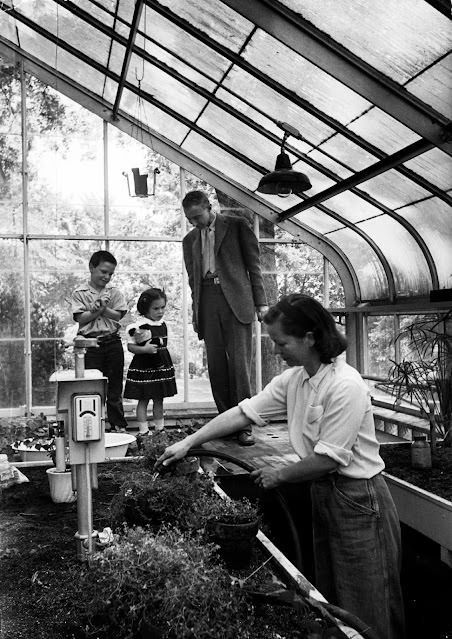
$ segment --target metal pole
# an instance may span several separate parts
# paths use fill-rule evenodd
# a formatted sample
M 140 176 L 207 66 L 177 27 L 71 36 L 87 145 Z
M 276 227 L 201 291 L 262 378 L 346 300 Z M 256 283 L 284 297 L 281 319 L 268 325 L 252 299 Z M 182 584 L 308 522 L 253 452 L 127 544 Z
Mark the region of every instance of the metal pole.
M 32 359 L 31 336 L 30 299 L 29 247 L 28 238 L 28 168 L 27 113 L 26 90 L 24 65 L 22 60 L 20 66 L 21 96 L 21 128 L 22 150 L 22 169 L 23 233 L 24 257 L 24 315 L 25 331 L 24 350 L 25 382 L 26 412 L 27 415 L 31 414 L 32 406 Z
M 330 278 L 329 263 L 327 259 L 323 256 L 323 303 L 325 308 L 329 308 L 330 304 Z
M 255 370 L 256 388 L 256 392 L 260 392 L 262 389 L 262 352 L 261 337 L 262 333 L 260 321 L 256 318 L 255 323 Z M 259 242 L 259 216 L 254 212 L 253 221 L 254 232 Z
M 182 310 L 183 332 L 183 370 L 184 392 L 184 402 L 189 402 L 189 360 L 188 337 L 188 281 L 185 269 L 183 257 L 181 266 L 182 272 Z M 180 183 L 181 201 L 184 197 L 186 192 L 186 177 L 185 170 L 181 166 L 180 171 Z M 186 219 L 181 206 L 181 232 L 183 238 L 187 231 Z
M 107 238 L 105 244 L 106 250 L 109 250 L 109 246 L 110 242 L 109 237 L 110 232 L 109 221 L 109 174 L 108 151 L 108 123 L 104 119 L 103 124 L 103 167 L 104 189 L 104 233 Z

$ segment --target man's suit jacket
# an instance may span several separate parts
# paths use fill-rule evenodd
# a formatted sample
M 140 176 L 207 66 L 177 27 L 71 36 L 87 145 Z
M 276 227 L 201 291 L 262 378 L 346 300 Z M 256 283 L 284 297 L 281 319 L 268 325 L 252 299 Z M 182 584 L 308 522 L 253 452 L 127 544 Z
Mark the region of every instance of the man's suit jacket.
M 253 321 L 256 306 L 263 306 L 267 304 L 260 264 L 259 245 L 256 236 L 243 218 L 217 215 L 215 225 L 215 259 L 216 269 L 222 291 L 233 313 L 241 323 L 249 323 Z M 200 229 L 194 228 L 183 238 L 183 249 L 185 265 L 188 273 L 189 283 L 192 292 L 193 312 L 193 321 L 198 331 L 199 339 L 203 338 L 202 329 L 199 325 L 199 305 L 203 276 L 202 272 L 201 233 Z

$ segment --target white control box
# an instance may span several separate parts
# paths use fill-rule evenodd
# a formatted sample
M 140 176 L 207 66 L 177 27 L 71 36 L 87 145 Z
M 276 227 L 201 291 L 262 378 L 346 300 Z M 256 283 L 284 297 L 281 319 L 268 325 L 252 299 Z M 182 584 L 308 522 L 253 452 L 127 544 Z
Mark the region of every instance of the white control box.
M 101 426 L 102 422 L 102 397 L 98 394 L 88 394 L 84 395 L 73 395 L 73 420 L 72 437 L 75 442 L 81 442 L 100 441 L 102 434 Z

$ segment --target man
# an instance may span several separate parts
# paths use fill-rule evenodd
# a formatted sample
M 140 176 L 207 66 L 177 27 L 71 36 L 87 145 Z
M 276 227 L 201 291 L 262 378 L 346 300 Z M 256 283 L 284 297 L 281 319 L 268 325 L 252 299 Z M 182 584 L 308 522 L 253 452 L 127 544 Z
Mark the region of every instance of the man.
M 184 260 L 192 293 L 193 311 L 193 326 L 199 338 L 205 341 L 210 382 L 217 409 L 221 413 L 236 405 L 241 400 L 251 396 L 250 375 L 252 348 L 252 322 L 256 313 L 260 321 L 267 309 L 267 303 L 260 266 L 259 245 L 256 237 L 243 218 L 213 214 L 208 196 L 203 191 L 191 191 L 184 198 L 182 204 L 186 218 L 195 227 L 183 239 Z M 250 427 L 238 433 L 238 440 L 241 445 L 254 445 L 254 439 Z

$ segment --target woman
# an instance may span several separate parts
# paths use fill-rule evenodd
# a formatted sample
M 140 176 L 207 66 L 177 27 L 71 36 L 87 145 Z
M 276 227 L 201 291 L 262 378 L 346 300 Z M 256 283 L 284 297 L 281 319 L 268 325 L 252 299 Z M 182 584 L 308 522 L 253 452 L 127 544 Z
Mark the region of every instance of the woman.
M 368 388 L 357 371 L 338 356 L 347 348 L 345 338 L 338 332 L 333 317 L 313 298 L 299 293 L 281 299 L 263 318 L 276 351 L 290 367 L 271 381 L 262 392 L 215 418 L 198 431 L 166 449 L 158 462 L 166 465 L 184 456 L 191 448 L 242 429 L 251 422 L 264 427 L 271 416 L 286 412 L 290 441 L 300 460 L 277 469 L 262 468 L 251 473 L 255 482 L 266 490 L 287 483 L 312 481 L 313 525 L 316 586 L 329 601 L 358 616 L 371 627 L 380 639 L 404 639 L 403 608 L 399 577 L 400 561 L 400 527 L 395 507 L 381 473 L 384 467 L 379 451 Z

